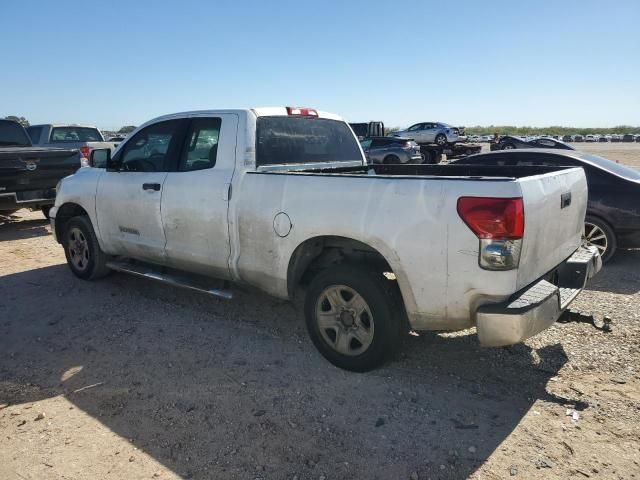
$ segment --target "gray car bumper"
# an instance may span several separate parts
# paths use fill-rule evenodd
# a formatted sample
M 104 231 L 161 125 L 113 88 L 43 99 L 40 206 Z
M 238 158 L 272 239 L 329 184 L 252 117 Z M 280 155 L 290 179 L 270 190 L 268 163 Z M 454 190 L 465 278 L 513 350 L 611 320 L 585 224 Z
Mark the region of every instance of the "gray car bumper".
M 482 345 L 491 347 L 509 345 L 518 343 L 538 333 L 552 325 L 582 290 L 587 282 L 601 269 L 602 262 L 596 247 L 582 247 L 557 268 L 558 286 L 541 279 L 504 303 L 484 305 L 479 308 L 476 315 L 478 337 Z

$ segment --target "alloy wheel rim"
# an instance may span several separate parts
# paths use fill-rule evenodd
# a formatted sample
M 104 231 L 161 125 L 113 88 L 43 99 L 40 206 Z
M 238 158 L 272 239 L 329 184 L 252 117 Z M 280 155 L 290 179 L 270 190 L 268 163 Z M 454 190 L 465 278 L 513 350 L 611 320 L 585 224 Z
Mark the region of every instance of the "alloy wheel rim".
M 367 350 L 373 341 L 374 333 L 374 323 L 370 308 L 362 296 L 350 287 L 342 285 L 333 285 L 324 289 L 318 298 L 315 311 L 315 320 L 323 340 L 334 350 L 342 355 L 353 356 L 359 355 Z
M 608 240 L 606 234 L 603 229 L 593 223 L 585 222 L 585 242 L 587 246 L 595 246 L 598 250 L 601 256 L 604 256 L 607 250 L 608 246 Z
M 68 251 L 71 262 L 77 270 L 84 271 L 88 266 L 90 257 L 89 252 L 88 242 L 84 233 L 78 228 L 72 228 L 69 233 L 68 242 Z

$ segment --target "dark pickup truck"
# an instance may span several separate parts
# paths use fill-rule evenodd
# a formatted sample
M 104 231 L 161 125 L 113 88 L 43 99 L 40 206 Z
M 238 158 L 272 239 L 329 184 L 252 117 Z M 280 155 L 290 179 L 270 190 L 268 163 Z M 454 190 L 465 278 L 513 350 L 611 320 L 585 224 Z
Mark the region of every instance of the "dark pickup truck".
M 52 148 L 48 147 L 33 147 L 31 141 L 24 128 L 19 123 L 8 120 L 0 120 L 0 214 L 7 215 L 21 208 L 41 209 L 47 219 L 49 210 L 55 200 L 57 183 L 63 178 L 75 172 L 81 165 L 80 155 L 77 149 Z

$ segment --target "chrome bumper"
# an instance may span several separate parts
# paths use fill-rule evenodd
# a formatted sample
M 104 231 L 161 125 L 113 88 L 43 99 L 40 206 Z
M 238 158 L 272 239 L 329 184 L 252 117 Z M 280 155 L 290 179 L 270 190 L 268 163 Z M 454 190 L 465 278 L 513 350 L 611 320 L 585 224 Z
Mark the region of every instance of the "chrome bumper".
M 481 306 L 476 313 L 477 331 L 480 342 L 483 346 L 495 347 L 518 343 L 538 333 L 552 325 L 582 290 L 586 284 L 603 266 L 597 248 L 583 246 L 556 268 L 558 282 L 557 286 L 545 280 L 540 280 L 515 295 L 506 302 Z

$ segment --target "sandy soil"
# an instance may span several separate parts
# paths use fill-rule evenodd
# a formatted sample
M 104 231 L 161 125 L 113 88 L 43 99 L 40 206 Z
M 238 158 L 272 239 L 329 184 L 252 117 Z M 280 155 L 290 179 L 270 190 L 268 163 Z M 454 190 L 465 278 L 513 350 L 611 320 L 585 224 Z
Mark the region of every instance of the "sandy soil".
M 233 301 L 223 301 L 116 273 L 96 283 L 73 278 L 41 214 L 22 211 L 10 220 L 0 220 L 0 479 L 329 479 L 584 479 L 630 479 L 640 477 L 640 311 L 640 252 L 620 252 L 580 297 L 575 308 L 613 318 L 613 333 L 604 333 L 587 324 L 558 324 L 522 345 L 499 349 L 479 349 L 474 331 L 408 337 L 401 356 L 381 370 L 362 375 L 340 371 L 329 364 L 312 348 L 299 313 L 290 305 L 262 295 L 239 292 Z M 629 155 L 623 145 L 605 145 L 621 155 Z

